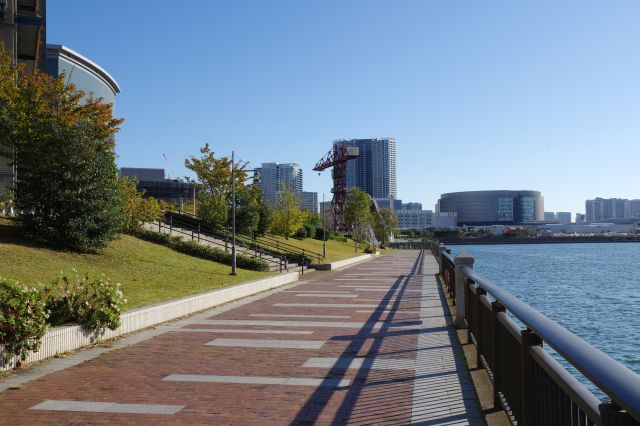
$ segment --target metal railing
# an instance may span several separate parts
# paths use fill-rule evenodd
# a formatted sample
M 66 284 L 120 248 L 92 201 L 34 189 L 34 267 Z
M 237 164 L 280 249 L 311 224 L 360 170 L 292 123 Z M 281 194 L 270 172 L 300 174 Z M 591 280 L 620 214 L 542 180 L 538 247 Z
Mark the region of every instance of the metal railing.
M 457 301 L 456 324 L 467 328 L 469 342 L 476 346 L 477 366 L 485 368 L 493 384 L 494 405 L 505 410 L 512 423 L 521 426 L 561 425 L 640 426 L 640 376 L 534 309 L 501 287 L 472 269 L 473 259 L 469 257 L 452 258 L 445 246 L 431 243 L 430 248 L 439 263 L 441 275 L 447 289 L 451 286 L 462 292 L 453 296 Z M 544 349 L 545 344 L 553 348 L 562 359 L 574 367 L 607 396 L 610 402 L 603 402 Z M 525 328 L 517 324 L 510 316 L 517 318 Z
M 320 264 L 323 257 L 322 254 L 307 250 L 268 236 L 255 237 L 239 233 L 236 236 L 236 243 L 238 246 L 245 247 L 252 249 L 260 249 L 275 256 L 285 256 L 288 261 L 295 262 L 302 266 L 309 266 L 311 259 L 315 257 Z M 202 220 L 192 214 L 184 212 L 177 212 L 170 210 L 165 210 L 165 223 L 170 221 L 190 229 L 198 229 L 199 232 L 223 239 L 231 239 L 231 231 L 223 228 L 214 228 L 205 224 Z
M 161 221 L 157 221 L 152 224 L 158 227 L 158 232 L 161 233 L 163 229 L 167 229 L 170 235 L 175 233 L 199 243 L 206 243 L 214 246 L 219 247 L 228 253 L 230 249 L 230 244 L 225 239 L 222 243 L 195 230 L 186 230 L 179 227 L 175 227 L 172 222 L 168 223 L 164 223 Z M 251 257 L 265 261 L 269 265 L 269 269 L 272 270 L 272 267 L 277 268 L 279 272 L 286 271 L 288 267 L 287 261 L 283 256 L 279 257 L 275 257 L 261 251 L 256 250 L 253 256 L 249 253 L 239 253 L 242 255 L 247 254 Z

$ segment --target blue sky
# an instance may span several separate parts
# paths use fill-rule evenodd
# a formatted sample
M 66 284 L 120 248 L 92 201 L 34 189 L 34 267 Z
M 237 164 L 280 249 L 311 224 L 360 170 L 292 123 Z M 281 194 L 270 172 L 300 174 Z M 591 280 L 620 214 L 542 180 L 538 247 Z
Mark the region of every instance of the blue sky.
M 123 90 L 116 100 L 116 114 L 126 119 L 116 140 L 119 166 L 164 168 L 173 176 L 185 176 L 184 159 L 208 141 L 216 153 L 229 155 L 232 149 L 253 165 L 272 161 L 300 163 L 305 173 L 305 190 L 330 194 L 330 172 L 319 176 L 311 169 L 337 138 L 395 137 L 398 142 L 398 196 L 406 201 L 416 201 L 431 209 L 442 192 L 488 189 L 533 189 L 543 192 L 546 211 L 584 211 L 584 199 L 598 197 L 640 198 L 638 179 L 640 147 L 640 1 L 481 1 L 419 0 L 385 1 L 367 0 L 279 1 L 145 0 L 127 1 L 49 0 L 47 42 L 66 45 L 97 62 L 114 76 Z

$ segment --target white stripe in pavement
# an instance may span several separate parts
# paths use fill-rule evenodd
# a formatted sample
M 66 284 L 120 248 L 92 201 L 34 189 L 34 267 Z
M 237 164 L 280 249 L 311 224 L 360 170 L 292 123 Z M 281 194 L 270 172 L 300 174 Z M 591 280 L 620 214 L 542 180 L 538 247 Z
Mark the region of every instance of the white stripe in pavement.
M 356 310 L 355 313 L 363 313 L 382 312 L 387 313 L 392 312 L 397 314 L 406 313 L 418 313 L 421 311 L 415 310 L 394 309 L 379 309 L 377 310 Z
M 348 319 L 352 316 L 344 315 L 307 315 L 285 314 L 250 314 L 250 316 L 255 317 L 279 317 L 302 318 L 322 318 L 343 319 Z
M 427 327 L 420 322 L 414 321 L 410 321 L 410 326 L 405 322 L 400 321 L 399 323 L 377 322 L 372 321 L 358 322 L 300 321 L 279 321 L 257 320 L 202 320 L 197 323 L 203 324 L 226 325 L 265 326 L 300 327 L 335 328 L 355 328 L 360 329 L 365 327 L 379 330 L 382 326 L 394 331 L 415 330 L 419 330 Z
M 343 293 L 348 295 L 349 291 L 343 291 L 323 290 L 285 290 L 280 292 L 285 293 L 324 293 L 322 294 L 329 293 L 334 293 L 338 294 Z
M 338 328 L 359 328 L 367 324 L 364 322 L 345 322 L 323 321 L 288 321 L 266 320 L 202 320 L 198 322 L 202 324 L 225 325 L 262 326 L 273 326 L 296 327 L 315 327 Z
M 76 401 L 60 400 L 47 400 L 30 408 L 32 410 L 66 411 L 85 412 L 110 413 L 145 414 L 158 414 L 171 415 L 175 414 L 184 408 L 184 405 L 169 405 L 147 404 L 123 404 L 111 402 Z
M 368 285 L 360 284 L 358 285 L 340 285 L 337 287 L 344 288 L 350 288 L 348 289 L 357 288 L 380 289 L 393 290 L 397 290 L 391 286 L 386 286 Z M 354 290 L 350 290 L 348 291 L 352 291 Z
M 324 345 L 325 341 L 289 340 L 252 339 L 236 339 L 218 338 L 204 345 L 211 346 L 236 347 L 265 348 L 276 348 L 299 349 L 319 349 Z
M 177 332 L 185 332 L 208 333 L 224 333 L 247 334 L 259 334 L 302 335 L 306 335 L 313 334 L 313 331 L 274 330 L 266 330 L 264 329 L 260 330 L 238 329 L 210 328 L 180 328 L 172 331 Z
M 380 305 L 368 304 L 325 304 L 315 303 L 317 304 L 311 303 L 277 303 L 272 306 L 277 307 L 312 307 L 335 308 L 375 308 Z
M 348 379 L 341 379 L 329 378 L 325 379 L 307 378 L 271 377 L 257 376 L 230 376 L 208 375 L 177 375 L 173 374 L 166 377 L 161 380 L 166 381 L 197 382 L 244 384 L 283 385 L 305 386 L 342 387 L 349 386 L 352 381 Z
M 326 357 L 312 357 L 307 360 L 303 366 L 306 368 L 328 368 L 351 369 L 359 369 L 363 368 L 368 369 L 393 370 L 415 370 L 416 366 L 416 359 L 396 359 L 364 358 L 342 357 L 338 358 Z
M 306 294 L 303 293 L 295 295 L 298 297 L 308 297 L 329 298 L 357 298 L 358 296 L 359 295 L 351 294 L 328 294 L 324 293 L 324 294 L 315 293 L 311 294 Z

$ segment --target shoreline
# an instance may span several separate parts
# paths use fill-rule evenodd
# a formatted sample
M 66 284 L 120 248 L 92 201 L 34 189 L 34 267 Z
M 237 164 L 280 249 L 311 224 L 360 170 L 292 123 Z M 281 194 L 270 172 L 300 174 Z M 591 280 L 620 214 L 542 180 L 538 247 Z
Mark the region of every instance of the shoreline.
M 640 239 L 631 239 L 620 237 L 539 237 L 535 238 L 515 237 L 495 237 L 493 238 L 461 239 L 445 238 L 439 240 L 440 243 L 447 245 L 492 245 L 515 244 L 559 244 L 582 243 L 640 243 Z

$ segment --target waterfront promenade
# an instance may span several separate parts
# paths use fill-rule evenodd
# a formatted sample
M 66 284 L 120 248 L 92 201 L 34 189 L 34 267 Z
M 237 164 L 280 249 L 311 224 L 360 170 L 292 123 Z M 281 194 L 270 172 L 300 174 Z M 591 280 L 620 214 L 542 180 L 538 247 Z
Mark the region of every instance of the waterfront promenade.
M 176 424 L 370 424 L 374 423 L 446 425 L 485 424 L 474 388 L 465 366 L 443 293 L 436 280 L 437 264 L 429 252 L 423 256 L 417 251 L 397 251 L 388 255 L 338 271 L 312 273 L 300 282 L 277 291 L 243 300 L 146 331 L 106 345 L 114 347 L 85 362 L 48 374 L 0 393 L 0 424 L 135 423 Z M 68 358 L 84 356 L 82 351 Z M 47 369 L 45 364 L 32 371 Z

